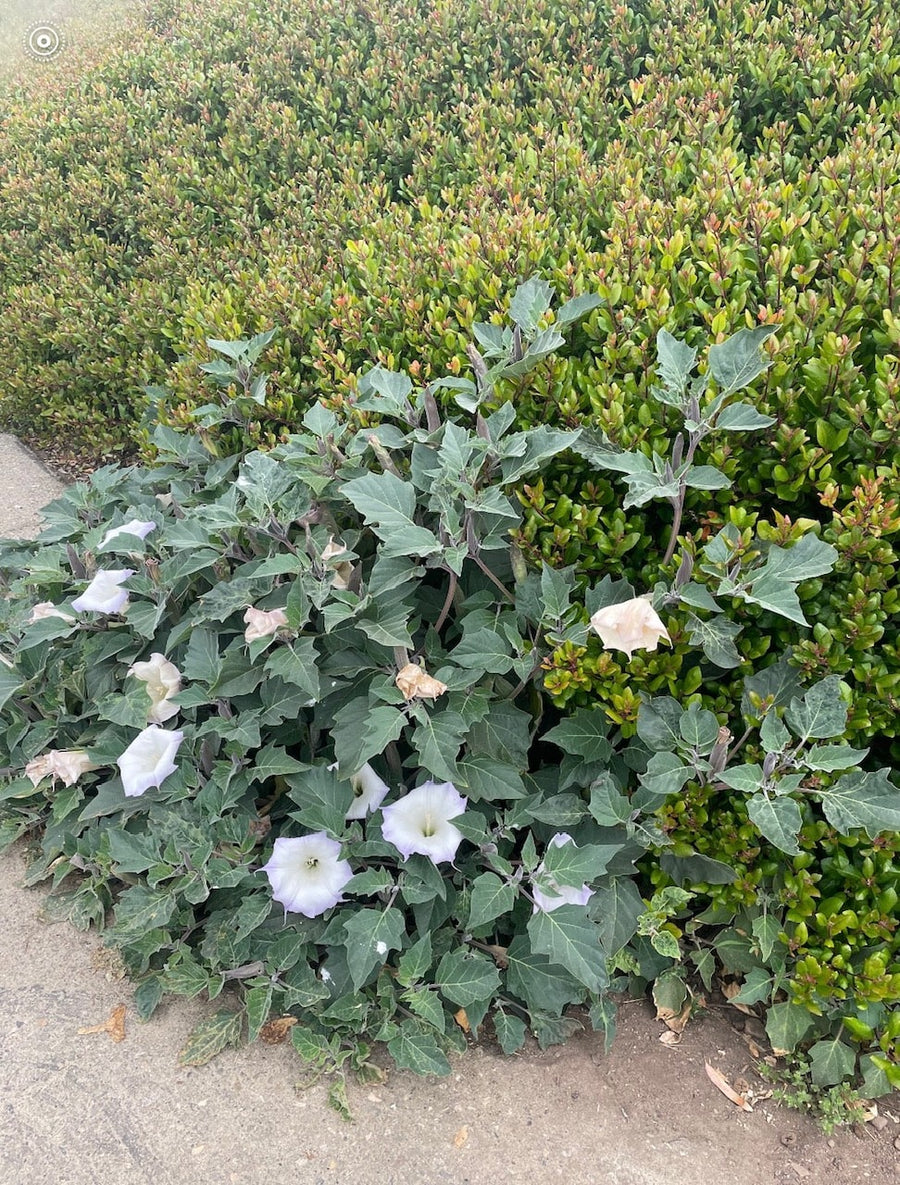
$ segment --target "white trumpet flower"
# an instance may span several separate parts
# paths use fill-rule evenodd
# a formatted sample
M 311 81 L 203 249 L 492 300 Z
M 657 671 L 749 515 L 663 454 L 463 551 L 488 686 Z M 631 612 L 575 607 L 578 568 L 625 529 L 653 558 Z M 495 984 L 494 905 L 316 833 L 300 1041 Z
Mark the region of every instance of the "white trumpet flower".
M 341 901 L 341 892 L 353 875 L 349 861 L 340 859 L 341 845 L 322 831 L 298 838 L 281 837 L 275 840 L 271 858 L 262 869 L 269 881 L 274 899 L 284 906 L 286 912 L 299 913 L 310 918 L 318 916 Z
M 143 795 L 150 787 L 159 787 L 165 779 L 177 769 L 174 759 L 185 734 L 181 731 L 166 730 L 154 725 L 149 725 L 132 742 L 117 760 L 126 796 L 133 797 Z
M 410 792 L 397 802 L 383 809 L 382 833 L 384 838 L 398 848 L 405 860 L 415 853 L 427 856 L 436 864 L 453 860 L 463 835 L 451 821 L 465 812 L 467 801 L 451 783 L 436 783 L 429 781 Z
M 135 574 L 130 568 L 119 570 L 99 570 L 82 594 L 72 601 L 72 607 L 78 612 L 87 611 L 108 614 L 122 613 L 129 600 L 128 591 L 119 587 L 122 583 Z

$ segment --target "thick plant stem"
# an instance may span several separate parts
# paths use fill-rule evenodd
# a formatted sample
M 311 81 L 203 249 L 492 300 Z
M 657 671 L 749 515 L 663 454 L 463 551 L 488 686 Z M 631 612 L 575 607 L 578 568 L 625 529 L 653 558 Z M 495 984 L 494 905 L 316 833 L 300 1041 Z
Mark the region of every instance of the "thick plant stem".
M 450 578 L 446 597 L 438 618 L 435 623 L 435 631 L 439 633 L 446 620 L 451 608 L 458 584 L 458 579 L 455 573 L 451 570 L 449 574 Z
M 515 597 L 497 577 L 490 570 L 480 557 L 476 554 L 471 556 L 479 568 L 506 598 L 510 603 L 515 603 Z
M 680 484 L 678 496 L 670 500 L 674 511 L 674 515 L 666 552 L 661 566 L 667 565 L 674 553 L 681 524 L 687 486 L 683 480 Z M 698 432 L 691 432 L 689 439 L 687 454 L 684 461 L 685 473 L 689 470 L 694 458 L 701 436 Z M 678 438 L 683 441 L 683 436 Z
M 684 486 L 677 500 L 673 498 L 672 502 L 674 513 L 667 549 L 662 562 L 663 567 L 668 564 L 672 558 L 677 542 L 682 517 L 685 491 Z

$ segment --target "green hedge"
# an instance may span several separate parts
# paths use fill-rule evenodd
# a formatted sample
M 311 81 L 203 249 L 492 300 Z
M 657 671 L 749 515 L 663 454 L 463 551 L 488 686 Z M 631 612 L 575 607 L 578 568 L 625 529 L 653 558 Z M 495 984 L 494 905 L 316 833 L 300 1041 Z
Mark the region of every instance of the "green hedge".
M 804 9 L 694 3 L 584 6 L 528 0 L 512 22 L 501 5 L 452 2 L 434 8 L 390 0 L 355 9 L 339 4 L 273 6 L 226 1 L 215 6 L 186 4 L 177 18 L 156 20 L 65 88 L 7 95 L 8 119 L 0 135 L 0 273 L 3 413 L 9 426 L 45 435 L 63 430 L 105 454 L 133 441 L 145 382 L 157 381 L 207 336 L 228 337 L 286 323 L 279 373 L 282 416 L 290 423 L 313 394 L 346 395 L 375 345 L 383 360 L 438 370 L 460 360 L 472 321 L 490 312 L 517 280 L 538 271 L 566 290 L 598 289 L 611 301 L 580 343 L 531 394 L 535 414 L 543 417 L 548 392 L 564 417 L 590 414 L 619 436 L 647 431 L 633 407 L 646 393 L 649 342 L 660 324 L 700 335 L 762 320 L 781 324 L 779 364 L 770 375 L 767 396 L 795 427 L 755 486 L 785 501 L 851 467 L 883 461 L 895 424 L 897 326 L 883 316 L 895 301 L 897 244 L 891 233 L 897 160 L 897 57 L 891 54 L 893 26 L 873 3 L 853 17 L 818 0 Z M 187 371 L 176 394 L 190 401 L 196 377 Z

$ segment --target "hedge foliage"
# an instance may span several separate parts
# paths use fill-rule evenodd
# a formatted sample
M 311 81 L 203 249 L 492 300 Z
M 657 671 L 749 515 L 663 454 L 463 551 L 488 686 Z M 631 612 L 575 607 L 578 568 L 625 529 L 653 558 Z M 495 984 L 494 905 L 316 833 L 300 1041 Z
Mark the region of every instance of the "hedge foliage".
M 594 644 L 559 647 L 547 662 L 546 685 L 560 707 L 602 703 L 614 725 L 634 730 L 641 693 L 698 696 L 724 720 L 740 697 L 742 676 L 789 647 L 803 676 L 841 675 L 854 699 L 846 736 L 882 763 L 900 757 L 895 537 L 900 529 L 896 436 L 900 421 L 900 130 L 900 18 L 879 3 L 599 3 L 578 9 L 560 0 L 523 0 L 513 21 L 497 0 L 299 4 L 228 1 L 152 7 L 147 26 L 76 81 L 9 92 L 0 140 L 0 410 L 7 426 L 37 438 L 63 436 L 107 457 L 146 442 L 144 384 L 167 384 L 160 405 L 170 424 L 187 427 L 200 397 L 195 357 L 208 337 L 228 340 L 284 326 L 267 359 L 273 396 L 248 433 L 253 444 L 274 445 L 319 396 L 338 409 L 355 398 L 357 374 L 374 360 L 419 379 L 468 371 L 472 324 L 488 317 L 501 324 L 515 281 L 540 273 L 562 297 L 595 292 L 605 299 L 543 370 L 498 388 L 497 401 L 512 397 L 520 426 L 586 427 L 627 450 L 659 447 L 669 427 L 647 399 L 656 380 L 652 342 L 661 326 L 696 346 L 760 324 L 776 327 L 757 405 L 778 421 L 731 452 L 726 441 L 700 457 L 728 473 L 733 489 L 688 502 L 683 528 L 689 553 L 731 521 L 746 545 L 793 542 L 812 529 L 840 553 L 834 574 L 800 587 L 811 634 L 750 607 L 739 644 L 741 666 L 713 678 L 672 622 L 672 648 L 621 664 Z M 707 888 L 733 908 L 768 886 L 786 910 L 786 937 L 802 958 L 809 939 L 827 994 L 850 965 L 897 946 L 887 897 L 897 840 L 870 847 L 829 834 L 810 818 L 805 842 L 813 867 L 773 860 L 737 801 L 725 805 L 699 790 L 665 821 L 670 832 L 740 869 L 737 884 Z M 670 518 L 623 510 L 619 478 L 571 455 L 521 490 L 523 551 L 596 581 L 609 571 L 645 588 L 658 578 Z M 839 950 L 826 913 L 813 907 L 857 886 L 889 931 L 852 925 L 853 957 Z
M 862 691 L 853 726 L 865 736 L 896 734 L 898 670 L 890 538 L 900 527 L 892 441 L 900 421 L 898 169 L 896 21 L 879 6 L 700 4 L 595 5 L 579 13 L 566 4 L 527 2 L 513 23 L 495 6 L 446 3 L 433 10 L 391 0 L 348 10 L 344 4 L 272 6 L 225 3 L 152 10 L 148 28 L 66 88 L 12 94 L 0 142 L 0 344 L 3 421 L 25 434 L 79 441 L 94 453 L 114 454 L 142 439 L 143 383 L 170 382 L 169 417 L 179 423 L 198 391 L 192 355 L 208 336 L 227 339 L 284 325 L 269 411 L 252 435 L 272 444 L 318 395 L 336 404 L 353 395 L 356 373 L 373 360 L 423 376 L 464 367 L 472 322 L 500 307 L 517 280 L 540 272 L 560 293 L 598 292 L 608 300 L 561 358 L 514 393 L 520 422 L 592 423 L 625 447 L 659 436 L 646 396 L 653 379 L 649 344 L 662 324 L 694 343 L 762 322 L 779 328 L 762 401 L 781 426 L 736 456 L 712 456 L 734 478 L 744 509 L 721 508 L 743 528 L 775 508 L 819 520 L 845 556 L 842 579 L 829 586 L 801 656 L 811 674 L 836 669 Z M 579 562 L 591 577 L 620 559 L 634 578 L 655 568 L 658 539 L 622 509 L 614 484 L 578 463 L 527 490 L 526 540 L 553 562 Z M 612 711 L 633 720 L 636 703 L 585 655 L 563 654 L 552 685 L 563 701 L 580 692 L 602 695 Z M 656 678 L 695 689 L 678 652 Z

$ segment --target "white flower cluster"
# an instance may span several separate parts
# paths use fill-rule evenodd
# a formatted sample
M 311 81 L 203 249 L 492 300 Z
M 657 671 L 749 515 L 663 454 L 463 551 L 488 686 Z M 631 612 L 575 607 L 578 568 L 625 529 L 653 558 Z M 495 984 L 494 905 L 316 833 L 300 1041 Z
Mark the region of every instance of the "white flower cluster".
M 368 763 L 348 777 L 355 796 L 345 815 L 348 821 L 365 819 L 370 813 L 382 810 L 381 833 L 405 861 L 418 854 L 437 864 L 452 862 L 464 835 L 452 821 L 463 815 L 468 803 L 452 783 L 427 781 L 382 809 L 389 788 Z M 132 663 L 126 674 L 143 683 L 150 700 L 146 725 L 116 760 L 126 797 L 139 797 L 177 771 L 176 757 L 185 735 L 183 731 L 161 727 L 180 712 L 175 699 L 182 688 L 182 673 L 163 653 L 153 652 L 147 660 Z M 274 898 L 287 910 L 313 918 L 338 904 L 353 873 L 349 862 L 341 857 L 341 843 L 324 832 L 276 839 L 270 859 L 260 870 L 267 875 Z M 640 597 L 596 611 L 590 621 L 605 646 L 622 650 L 630 657 L 635 649 L 656 649 L 659 639 L 669 640 L 667 631 L 647 598 Z M 74 611 L 111 615 L 125 612 L 130 595 L 123 585 L 135 572 L 131 568 L 99 570 L 71 605 Z M 97 768 L 86 750 L 51 750 L 27 762 L 25 773 L 36 787 L 47 776 L 70 787 L 85 773 Z M 585 904 L 592 894 L 588 884 L 577 888 L 557 884 L 540 865 L 535 871 L 532 887 L 534 909 L 549 912 L 564 904 Z M 247 644 L 290 630 L 285 610 L 250 607 L 244 613 L 244 639 Z M 436 699 L 448 687 L 428 674 L 421 665 L 408 663 L 394 680 L 405 699 Z M 152 521 L 131 520 L 107 531 L 97 549 L 130 551 L 129 540 L 143 539 L 157 527 Z M 30 623 L 54 617 L 76 625 L 77 618 L 49 601 L 33 607 Z M 330 543 L 322 559 L 334 559 L 346 550 Z M 549 845 L 557 848 L 573 841 L 564 833 L 554 836 Z
M 339 903 L 344 889 L 353 875 L 349 862 L 341 857 L 341 844 L 323 832 L 300 837 L 275 839 L 271 858 L 261 870 L 267 875 L 275 899 L 288 911 L 314 918 Z M 453 860 L 464 836 L 451 821 L 464 813 L 467 802 L 451 783 L 437 784 L 429 781 L 406 794 L 395 803 L 383 808 L 382 836 L 397 848 L 404 861 L 414 854 L 424 855 L 437 864 Z M 363 818 L 369 810 L 376 811 L 390 789 L 367 764 L 349 779 L 358 795 L 345 816 L 349 819 Z
M 134 662 L 126 673 L 144 683 L 151 702 L 147 717 L 148 724 L 116 760 L 121 776 L 124 794 L 128 797 L 140 796 L 153 786 L 157 787 L 176 770 L 175 757 L 185 734 L 181 731 L 163 729 L 159 726 L 176 715 L 180 708 L 171 700 L 181 689 L 181 673 L 163 654 L 153 653 L 147 661 Z M 121 586 L 136 573 L 131 569 L 100 569 L 82 593 L 70 603 L 74 611 L 108 615 L 123 613 L 129 603 L 129 592 Z M 68 786 L 75 784 L 82 774 L 98 768 L 84 750 L 51 751 L 31 760 L 24 770 L 35 786 L 48 776 Z M 155 522 L 135 519 L 107 530 L 97 550 L 131 550 L 128 540 L 143 539 L 158 527 Z M 51 618 L 76 623 L 76 618 L 51 602 L 43 602 L 33 607 L 28 624 Z

